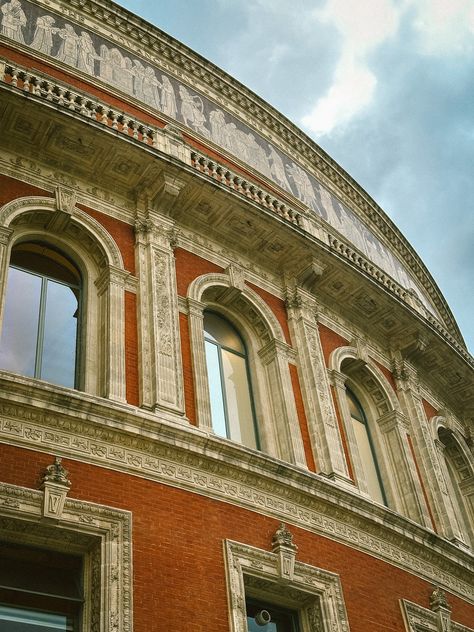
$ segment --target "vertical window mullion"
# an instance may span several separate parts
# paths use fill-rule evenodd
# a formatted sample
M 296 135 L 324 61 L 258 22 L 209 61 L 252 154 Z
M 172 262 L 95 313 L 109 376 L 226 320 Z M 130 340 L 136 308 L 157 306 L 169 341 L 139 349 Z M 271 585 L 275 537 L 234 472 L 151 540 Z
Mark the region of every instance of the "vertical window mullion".
M 41 378 L 42 361 L 44 337 L 45 312 L 46 310 L 47 286 L 47 278 L 42 277 L 41 295 L 40 300 L 38 324 L 38 332 L 36 350 L 35 373 L 35 378 Z
M 226 432 L 227 438 L 231 439 L 230 430 L 229 418 L 226 389 L 225 382 L 225 378 L 223 369 L 222 354 L 222 347 L 220 344 L 216 344 L 218 352 L 217 354 L 219 366 L 220 382 L 223 403 L 225 424 L 226 428 Z

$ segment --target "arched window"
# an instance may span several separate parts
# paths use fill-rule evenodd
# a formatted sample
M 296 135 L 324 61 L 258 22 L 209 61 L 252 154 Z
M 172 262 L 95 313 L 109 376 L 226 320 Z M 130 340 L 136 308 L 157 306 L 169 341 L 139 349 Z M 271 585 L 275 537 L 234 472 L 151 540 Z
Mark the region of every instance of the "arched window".
M 359 401 L 351 390 L 346 387 L 346 398 L 350 414 L 351 423 L 368 491 L 371 498 L 379 503 L 387 505 L 387 502 L 377 461 L 374 447 L 365 413 Z
M 213 429 L 216 434 L 239 442 L 249 447 L 259 449 L 259 442 L 256 429 L 255 416 L 250 381 L 246 348 L 242 339 L 233 326 L 224 318 L 213 312 L 205 311 L 204 316 L 204 330 L 206 361 L 208 376 L 212 424 Z
M 470 516 L 470 510 L 468 498 L 464 495 L 462 489 L 466 489 L 465 483 L 468 483 L 467 488 L 472 480 L 473 473 L 472 466 L 469 461 L 472 463 L 472 458 L 467 451 L 464 453 L 453 431 L 441 425 L 438 429 L 438 438 L 440 442 L 441 453 L 445 468 L 445 476 L 451 502 L 453 508 L 452 517 L 459 527 L 461 537 L 465 544 L 474 548 L 474 543 L 472 523 L 472 512 Z
M 39 378 L 52 383 L 72 387 L 77 386 L 77 356 L 81 295 L 81 276 L 75 265 L 61 252 L 43 243 L 30 241 L 18 244 L 12 250 L 8 275 L 0 350 L 0 368 L 27 376 Z

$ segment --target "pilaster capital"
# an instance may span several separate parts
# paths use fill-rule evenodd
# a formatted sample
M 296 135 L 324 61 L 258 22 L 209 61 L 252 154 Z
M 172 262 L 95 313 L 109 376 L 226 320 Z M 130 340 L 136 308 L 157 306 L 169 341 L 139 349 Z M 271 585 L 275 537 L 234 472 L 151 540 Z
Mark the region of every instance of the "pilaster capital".
M 391 410 L 378 418 L 377 423 L 379 427 L 383 433 L 387 433 L 395 429 L 401 430 L 408 433 L 409 427 L 409 423 L 407 418 L 401 411 L 397 410 Z
M 275 359 L 278 358 L 288 362 L 294 362 L 296 357 L 296 352 L 291 346 L 284 342 L 279 340 L 273 339 L 257 352 L 265 366 Z
M 285 303 L 289 316 L 300 317 L 316 325 L 319 313 L 319 304 L 316 298 L 311 293 L 299 286 L 287 286 L 285 290 Z
M 328 369 L 328 375 L 330 384 L 336 388 L 345 389 L 346 382 L 348 378 L 348 376 L 341 372 L 335 369 Z
M 109 265 L 100 275 L 95 282 L 99 295 L 103 293 L 109 285 L 114 285 L 124 289 L 125 289 L 130 273 L 125 270 L 115 266 Z
M 7 246 L 14 232 L 14 229 L 7 227 L 0 226 L 0 245 Z
M 187 303 L 188 313 L 190 317 L 198 318 L 203 320 L 203 314 L 206 307 L 206 304 L 200 301 L 191 298 L 187 298 Z

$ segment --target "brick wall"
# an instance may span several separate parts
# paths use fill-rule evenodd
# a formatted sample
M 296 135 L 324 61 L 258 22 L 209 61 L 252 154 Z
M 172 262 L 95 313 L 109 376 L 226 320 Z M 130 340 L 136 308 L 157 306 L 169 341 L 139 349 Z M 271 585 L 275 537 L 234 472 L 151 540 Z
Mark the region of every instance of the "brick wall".
M 226 587 L 222 541 L 226 538 L 269 550 L 271 538 L 278 525 L 278 521 L 241 508 L 136 477 L 66 459 L 62 463 L 69 470 L 72 486 L 69 497 L 131 510 L 133 515 L 134 632 L 163 632 L 185 630 L 196 632 L 228 632 Z M 298 560 L 340 574 L 351 632 L 401 632 L 405 630 L 398 600 L 404 597 L 427 608 L 432 585 L 410 574 L 370 556 L 328 539 L 289 525 L 298 546 Z M 0 481 L 34 488 L 38 488 L 38 480 L 45 467 L 52 462 L 52 456 L 0 444 Z M 454 596 L 448 595 L 453 619 L 465 625 L 472 625 L 474 608 Z

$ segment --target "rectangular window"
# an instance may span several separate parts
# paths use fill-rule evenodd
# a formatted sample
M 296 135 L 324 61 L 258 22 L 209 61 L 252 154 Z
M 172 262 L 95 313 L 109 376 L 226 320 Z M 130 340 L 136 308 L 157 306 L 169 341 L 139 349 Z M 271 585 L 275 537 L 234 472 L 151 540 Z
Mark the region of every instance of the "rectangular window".
M 54 631 L 75 632 L 79 629 L 83 598 L 83 557 L 33 547 L 0 542 L 0 631 L 5 632 L 45 632 Z
M 296 611 L 285 609 L 270 603 L 247 599 L 246 602 L 247 624 L 248 632 L 299 632 L 298 616 Z

